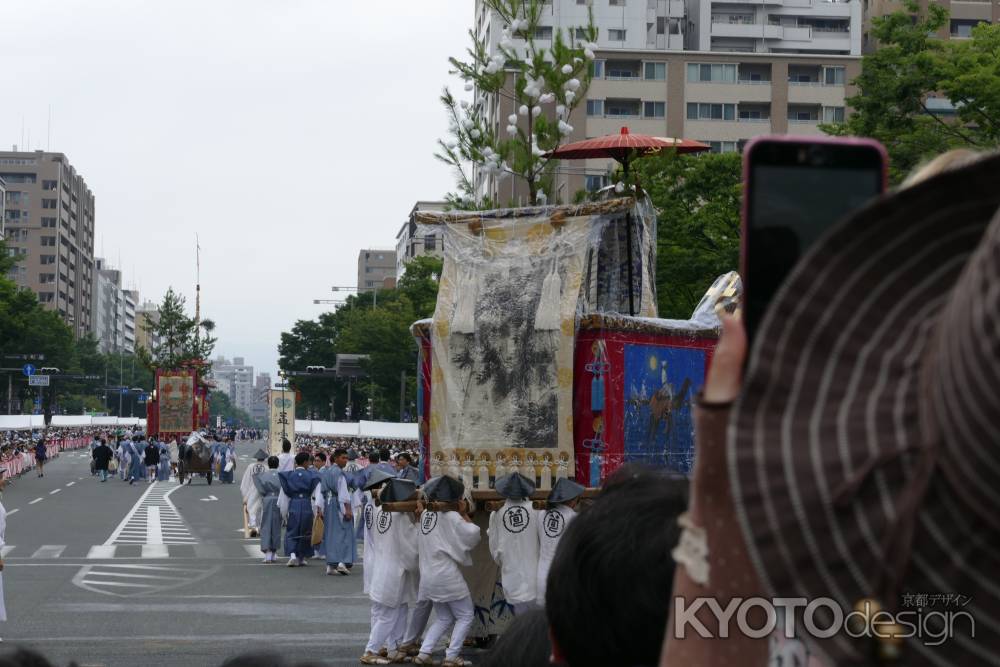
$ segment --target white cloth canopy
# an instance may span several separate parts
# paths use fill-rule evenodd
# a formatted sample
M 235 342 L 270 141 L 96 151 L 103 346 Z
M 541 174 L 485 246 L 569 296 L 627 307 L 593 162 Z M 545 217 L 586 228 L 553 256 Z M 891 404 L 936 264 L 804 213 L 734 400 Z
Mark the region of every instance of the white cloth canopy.
M 131 417 L 127 418 L 81 415 L 53 415 L 50 426 L 56 428 L 128 427 L 144 429 L 147 423 L 145 419 Z M 44 415 L 0 415 L 0 430 L 28 430 L 44 428 Z
M 351 437 L 418 440 L 418 425 L 414 423 L 377 422 L 366 421 L 356 422 L 334 422 L 314 420 L 295 420 L 295 433 L 301 435 L 308 435 L 324 437 Z

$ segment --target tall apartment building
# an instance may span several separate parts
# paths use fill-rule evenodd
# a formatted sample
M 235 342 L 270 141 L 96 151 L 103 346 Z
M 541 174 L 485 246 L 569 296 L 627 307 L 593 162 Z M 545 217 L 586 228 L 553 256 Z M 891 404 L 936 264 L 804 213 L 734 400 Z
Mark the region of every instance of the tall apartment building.
M 92 321 L 92 332 L 102 353 L 116 352 L 122 349 L 124 338 L 123 334 L 124 320 L 124 297 L 121 284 L 122 280 L 120 271 L 111 267 L 105 258 L 95 258 L 95 276 L 93 288 Z
M 251 412 L 251 415 L 255 421 L 259 423 L 267 420 L 269 413 L 269 393 L 271 386 L 271 377 L 269 373 L 259 373 L 256 377 L 254 388 L 254 399 Z
M 0 238 L 5 237 L 5 230 L 4 223 L 5 219 L 6 195 L 6 183 L 3 178 L 0 178 Z
M 140 302 L 139 296 L 139 292 L 135 290 L 123 290 L 124 315 L 123 322 L 123 338 L 125 351 L 129 353 L 134 353 L 136 349 L 137 337 L 136 316 L 137 318 L 137 306 Z
M 436 201 L 418 201 L 412 208 L 407 220 L 401 227 L 396 237 L 396 280 L 401 279 L 405 272 L 406 263 L 417 257 L 426 255 L 438 257 L 443 257 L 443 236 L 441 230 L 425 225 L 417 225 L 416 220 L 417 212 L 444 211 L 446 206 L 446 202 Z
M 249 413 L 253 412 L 254 396 L 254 367 L 246 364 L 243 357 L 234 357 L 231 362 L 222 355 L 212 362 L 211 379 L 216 383 L 218 390 L 226 392 L 234 406 Z
M 860 71 L 862 9 L 858 0 L 842 3 L 813 0 L 778 0 L 749 3 L 738 0 L 689 0 L 687 4 L 657 0 L 554 0 L 545 6 L 536 42 L 544 46 L 557 28 L 570 35 L 587 22 L 587 4 L 591 5 L 598 34 L 596 57 L 592 64 L 593 78 L 586 95 L 568 122 L 574 129 L 567 142 L 617 133 L 625 126 L 633 133 L 694 139 L 705 142 L 718 152 L 738 151 L 754 136 L 765 134 L 820 135 L 819 123 L 841 121 L 849 111 L 844 100 L 855 92 L 850 82 Z M 608 160 L 565 161 L 560 165 L 554 189 L 556 201 L 568 202 L 581 189 L 593 190 L 607 184 L 615 163 Z M 476 173 L 479 191 L 504 203 L 526 204 L 526 186 L 518 179 L 498 179 Z M 504 23 L 477 0 L 475 28 L 491 50 L 496 50 Z M 501 136 L 509 115 L 516 112 L 511 96 L 501 95 L 484 100 L 488 121 Z M 674 29 L 684 39 L 671 39 Z
M 396 251 L 383 249 L 362 249 L 359 253 L 358 263 L 357 286 L 359 290 L 389 287 L 394 287 L 397 269 L 396 264 Z
M 59 313 L 78 337 L 91 330 L 94 272 L 94 195 L 64 154 L 39 151 L 21 152 L 14 151 L 0 152 L 0 176 L 6 183 L 4 222 L 7 242 L 11 253 L 19 257 L 19 267 L 14 274 L 17 284 L 36 293 L 41 303 Z
M 161 344 L 160 337 L 153 332 L 147 330 L 148 326 L 159 322 L 160 316 L 158 304 L 150 301 L 145 301 L 136 309 L 135 324 L 136 348 L 141 347 L 147 350 L 152 350 Z

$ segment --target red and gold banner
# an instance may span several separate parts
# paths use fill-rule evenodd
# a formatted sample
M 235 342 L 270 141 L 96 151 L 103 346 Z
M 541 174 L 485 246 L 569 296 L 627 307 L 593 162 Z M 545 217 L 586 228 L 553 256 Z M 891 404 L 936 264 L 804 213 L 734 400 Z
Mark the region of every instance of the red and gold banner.
M 195 381 L 194 374 L 190 371 L 162 372 L 157 379 L 159 415 L 159 422 L 158 426 L 161 433 L 187 433 L 194 429 L 193 418 L 193 407 L 195 403 Z

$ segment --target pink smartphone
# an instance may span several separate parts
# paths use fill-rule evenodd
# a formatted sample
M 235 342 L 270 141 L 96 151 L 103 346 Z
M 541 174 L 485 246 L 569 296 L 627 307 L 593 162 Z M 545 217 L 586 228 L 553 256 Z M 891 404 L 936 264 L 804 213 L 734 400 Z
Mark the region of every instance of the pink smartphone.
M 751 341 L 772 298 L 801 256 L 833 224 L 883 193 L 887 185 L 887 155 L 883 146 L 875 140 L 851 138 L 814 138 L 781 136 L 777 137 L 759 137 L 748 143 L 744 152 L 744 188 L 741 251 L 741 275 L 743 280 L 744 320 Z

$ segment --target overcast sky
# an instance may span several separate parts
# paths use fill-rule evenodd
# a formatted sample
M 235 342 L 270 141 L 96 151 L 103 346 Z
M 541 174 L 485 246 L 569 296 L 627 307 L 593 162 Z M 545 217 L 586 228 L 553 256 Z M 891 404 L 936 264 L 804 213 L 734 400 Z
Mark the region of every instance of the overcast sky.
M 448 74 L 447 56 L 463 54 L 474 11 L 472 0 L 9 0 L 0 3 L 0 148 L 18 144 L 65 153 L 96 196 L 96 253 L 120 264 L 128 282 L 139 286 L 143 298 L 159 301 L 169 285 L 185 294 L 193 311 L 196 232 L 202 247 L 202 313 L 217 322 L 217 353 L 242 357 L 260 369 L 275 373 L 280 332 L 321 312 L 313 298 L 331 298 L 330 285 L 355 285 L 360 247 L 393 247 L 397 231 L 416 200 L 440 198 L 454 184 L 448 169 L 432 158 L 435 140 L 446 133 L 446 116 L 437 99 L 443 85 L 462 90 Z

